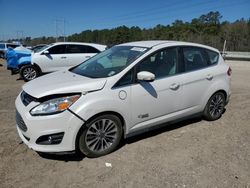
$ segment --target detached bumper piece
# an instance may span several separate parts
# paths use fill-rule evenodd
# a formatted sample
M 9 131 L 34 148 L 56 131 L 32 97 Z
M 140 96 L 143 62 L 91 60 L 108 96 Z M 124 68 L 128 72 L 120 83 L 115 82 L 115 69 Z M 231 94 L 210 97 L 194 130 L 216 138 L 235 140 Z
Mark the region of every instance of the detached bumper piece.
M 60 132 L 62 133 L 59 133 L 47 135 L 40 136 L 36 141 L 36 144 L 43 145 L 53 145 L 60 144 L 63 138 L 64 134 L 64 132 Z

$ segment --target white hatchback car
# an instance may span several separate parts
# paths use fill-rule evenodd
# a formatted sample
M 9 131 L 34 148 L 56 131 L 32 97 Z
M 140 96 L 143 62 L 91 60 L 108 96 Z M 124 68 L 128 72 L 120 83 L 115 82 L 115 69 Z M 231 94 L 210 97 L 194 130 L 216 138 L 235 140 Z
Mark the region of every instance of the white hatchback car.
M 91 58 L 84 63 L 72 68 L 40 77 L 24 85 L 23 90 L 16 99 L 16 114 L 17 130 L 23 142 L 36 151 L 45 152 L 62 152 L 78 150 L 89 157 L 96 157 L 110 153 L 117 147 L 121 139 L 154 128 L 163 123 L 177 121 L 196 115 L 201 116 L 208 120 L 217 120 L 223 114 L 225 105 L 229 102 L 230 94 L 231 69 L 224 61 L 218 50 L 207 46 L 192 43 L 168 41 L 143 41 L 121 44 L 113 47 Z
M 105 45 L 90 43 L 68 42 L 59 42 L 47 45 L 33 53 L 32 52 L 31 59 L 31 64 L 26 65 L 21 67 L 20 71 L 20 75 L 25 81 L 29 81 L 37 77 L 42 74 L 56 71 L 64 69 L 66 67 L 70 67 L 75 66 L 85 61 L 91 57 L 104 50 L 108 47 Z

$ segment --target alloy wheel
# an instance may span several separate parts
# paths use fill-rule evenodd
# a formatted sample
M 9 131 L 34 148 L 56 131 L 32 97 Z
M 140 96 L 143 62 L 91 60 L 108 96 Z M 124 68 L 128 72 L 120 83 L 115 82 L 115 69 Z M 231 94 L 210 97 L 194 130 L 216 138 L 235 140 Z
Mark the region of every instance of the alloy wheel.
M 32 79 L 36 78 L 37 74 L 35 69 L 30 67 L 28 67 L 24 69 L 23 72 L 23 77 L 28 80 L 32 80 Z
M 216 118 L 220 116 L 221 116 L 222 112 L 223 114 L 224 106 L 224 101 L 223 97 L 220 93 L 216 93 L 218 94 L 215 94 L 211 100 L 209 107 L 209 112 L 211 117 Z
M 109 119 L 100 119 L 91 124 L 87 131 L 85 139 L 86 145 L 88 148 L 90 150 L 94 152 L 102 152 L 108 149 L 112 146 L 112 144 L 116 142 L 117 138 L 117 135 L 118 131 L 117 126 L 115 122 Z

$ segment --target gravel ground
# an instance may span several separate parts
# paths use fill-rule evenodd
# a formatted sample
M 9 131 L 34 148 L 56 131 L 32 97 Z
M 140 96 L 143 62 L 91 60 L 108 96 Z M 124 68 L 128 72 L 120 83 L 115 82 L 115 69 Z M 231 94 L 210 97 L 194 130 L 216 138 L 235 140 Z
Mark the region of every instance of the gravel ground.
M 250 62 L 236 61 L 228 61 L 233 70 L 232 85 L 232 95 L 231 100 L 222 118 L 213 122 L 208 122 L 203 120 L 197 119 L 186 121 L 176 124 L 126 140 L 123 145 L 116 151 L 106 156 L 95 159 L 90 159 L 78 156 L 70 155 L 59 156 L 55 155 L 41 156 L 29 149 L 23 144 L 21 144 L 15 126 L 15 112 L 14 101 L 21 88 L 24 83 L 22 80 L 17 80 L 18 76 L 11 76 L 4 66 L 0 66 L 0 117 L 1 121 L 0 126 L 0 187 L 37 187 L 109 187 L 113 188 L 122 187 L 227 187 L 237 187 L 250 188 Z M 104 163 L 111 163 L 113 167 L 106 167 Z M 0 60 L 0 65 L 4 63 Z

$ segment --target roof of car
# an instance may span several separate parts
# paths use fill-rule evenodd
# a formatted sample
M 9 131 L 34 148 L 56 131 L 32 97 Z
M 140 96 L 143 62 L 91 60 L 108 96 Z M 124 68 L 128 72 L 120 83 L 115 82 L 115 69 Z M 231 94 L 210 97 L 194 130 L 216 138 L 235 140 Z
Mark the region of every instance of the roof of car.
M 119 45 L 124 46 L 122 45 L 127 46 L 132 46 L 145 47 L 150 48 L 154 46 L 166 43 L 173 42 L 173 41 L 156 40 L 155 40 L 152 40 L 148 41 L 138 41 L 132 42 L 121 44 Z
M 55 44 L 53 45 L 58 44 L 74 44 L 87 45 L 98 45 L 107 46 L 105 45 L 94 43 L 90 43 L 76 42 L 57 42 L 52 44 Z
M 170 45 L 168 46 L 181 45 L 179 46 L 183 45 L 194 46 L 208 48 L 215 51 L 219 51 L 218 50 L 212 47 L 196 43 L 187 42 L 179 41 L 162 40 L 150 40 L 148 41 L 140 41 L 132 42 L 121 44 L 118 45 L 121 46 L 134 46 L 141 47 L 152 48 L 159 45 L 165 45 L 167 46 Z

